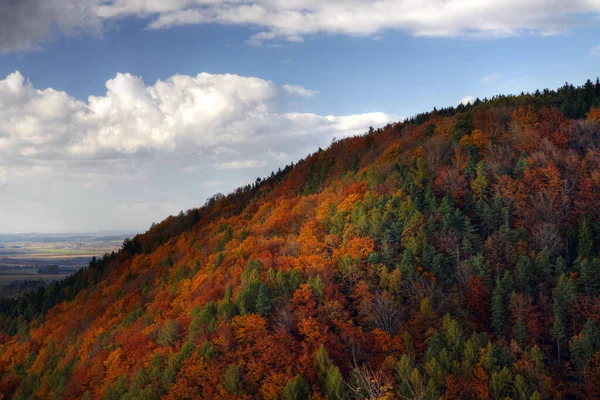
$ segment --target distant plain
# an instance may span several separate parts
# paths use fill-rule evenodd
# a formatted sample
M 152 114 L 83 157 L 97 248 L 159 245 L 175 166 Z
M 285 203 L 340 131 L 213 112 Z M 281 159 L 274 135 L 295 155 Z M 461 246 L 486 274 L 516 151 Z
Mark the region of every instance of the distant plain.
M 15 282 L 31 280 L 48 282 L 64 278 L 79 269 L 87 266 L 94 255 L 98 257 L 119 249 L 125 238 L 134 236 L 135 232 L 102 232 L 103 233 L 67 234 L 0 234 L 0 286 L 8 285 Z M 49 266 L 58 266 L 58 273 L 41 273 L 40 269 Z

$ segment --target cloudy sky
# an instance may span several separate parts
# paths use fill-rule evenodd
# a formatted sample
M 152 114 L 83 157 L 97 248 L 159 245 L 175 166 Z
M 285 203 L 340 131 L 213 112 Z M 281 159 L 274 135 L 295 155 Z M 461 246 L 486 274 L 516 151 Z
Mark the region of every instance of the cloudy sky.
M 331 143 L 332 139 L 365 132 L 370 125 L 377 127 L 416 113 L 478 97 L 556 87 L 567 81 L 577 84 L 600 75 L 600 0 L 318 0 L 0 0 L 0 232 L 68 232 L 123 229 L 145 230 L 168 215 L 200 205 L 215 192 L 228 192 Z

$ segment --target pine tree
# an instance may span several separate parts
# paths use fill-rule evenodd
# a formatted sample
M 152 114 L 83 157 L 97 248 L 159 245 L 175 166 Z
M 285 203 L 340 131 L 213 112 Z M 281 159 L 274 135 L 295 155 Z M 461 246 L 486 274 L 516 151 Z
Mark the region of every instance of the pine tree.
M 424 207 L 431 213 L 435 212 L 437 208 L 437 203 L 435 195 L 433 191 L 433 188 L 431 184 L 427 184 L 424 197 Z
M 571 354 L 571 358 L 579 370 L 583 370 L 592 357 L 600 348 L 600 331 L 594 321 L 588 320 L 581 333 L 573 338 L 569 346 Z
M 552 275 L 553 266 L 550 261 L 550 253 L 547 248 L 543 248 L 538 254 L 535 260 L 534 267 L 535 265 L 535 276 L 538 277 L 538 282 L 542 283 L 548 278 Z
M 579 230 L 579 234 L 578 243 L 577 249 L 579 257 L 584 258 L 582 259 L 588 258 L 592 255 L 593 245 L 594 246 L 589 217 L 583 216 Z
M 270 312 L 272 307 L 272 303 L 270 290 L 268 286 L 260 283 L 260 286 L 256 302 L 256 312 L 266 317 Z
M 529 165 L 527 161 L 528 154 L 524 151 L 523 151 L 520 156 L 517 162 L 514 172 L 514 176 L 517 177 L 521 177 L 527 168 L 529 168 Z
M 600 260 L 596 258 L 589 259 L 585 259 L 579 263 L 580 284 L 584 293 L 588 296 L 595 296 L 600 294 L 600 282 L 598 278 L 600 275 Z
M 508 322 L 508 306 L 509 297 L 512 292 L 512 280 L 508 271 L 506 271 L 502 279 L 498 281 L 492 295 L 492 320 L 491 324 L 495 334 L 498 336 L 502 336 Z
M 512 375 L 509 369 L 505 367 L 499 372 L 493 372 L 490 379 L 489 386 L 490 390 L 491 398 L 495 400 L 504 400 L 506 396 L 510 393 L 512 380 Z
M 307 382 L 300 375 L 296 375 L 294 379 L 289 381 L 284 388 L 282 395 L 285 400 L 308 400 L 310 393 L 310 388 Z
M 243 393 L 243 384 L 241 378 L 239 367 L 235 364 L 231 364 L 227 369 L 223 377 L 222 382 L 223 387 L 230 393 L 239 395 Z
M 478 199 L 482 199 L 486 196 L 486 192 L 488 184 L 486 169 L 487 167 L 484 161 L 480 161 L 477 165 L 476 170 L 476 177 L 471 183 L 471 188 Z
M 568 314 L 568 309 L 570 305 L 575 298 L 575 285 L 572 278 L 567 278 L 564 274 L 559 277 L 555 290 L 553 308 L 554 322 L 551 331 L 552 337 L 556 340 L 557 356 L 558 361 L 560 362 L 561 356 L 561 349 L 567 336 L 566 329 L 566 322 Z

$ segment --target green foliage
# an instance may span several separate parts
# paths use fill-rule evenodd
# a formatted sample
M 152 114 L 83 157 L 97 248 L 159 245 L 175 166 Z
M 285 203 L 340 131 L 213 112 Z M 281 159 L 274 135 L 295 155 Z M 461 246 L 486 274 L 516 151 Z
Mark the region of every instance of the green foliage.
M 144 311 L 141 307 L 140 307 L 130 313 L 123 319 L 122 324 L 123 328 L 127 328 L 130 326 L 138 319 L 143 315 Z
M 582 292 L 589 296 L 596 296 L 600 294 L 600 280 L 598 279 L 600 276 L 600 259 L 593 257 L 595 258 L 586 258 L 582 260 L 579 264 L 579 272 L 580 276 L 579 283 Z
M 311 164 L 308 176 L 306 182 L 302 191 L 302 194 L 307 195 L 315 193 L 321 190 L 322 186 L 327 178 L 331 165 L 331 161 L 328 159 L 319 159 Z
M 337 400 L 346 398 L 345 395 L 345 387 L 343 377 L 339 368 L 333 364 L 328 355 L 325 348 L 322 344 L 314 357 L 314 363 L 317 369 L 322 392 L 332 400 Z
M 212 358 L 217 355 L 217 351 L 210 341 L 206 340 L 205 340 L 202 345 L 200 349 L 200 355 L 206 359 L 208 362 Z
M 34 395 L 40 387 L 41 380 L 39 375 L 35 373 L 31 373 L 26 375 L 19 385 L 17 394 L 14 399 L 21 400 L 30 399 L 35 398 Z
M 231 364 L 227 369 L 221 381 L 223 386 L 229 393 L 234 394 L 240 395 L 244 393 L 243 387 L 243 383 L 241 379 L 241 375 L 239 367 L 235 364 Z
M 476 177 L 471 183 L 471 187 L 476 197 L 481 200 L 481 199 L 485 198 L 488 184 L 486 169 L 487 167 L 484 161 L 480 161 L 476 167 Z
M 157 341 L 161 346 L 170 346 L 178 340 L 179 336 L 179 324 L 174 320 L 167 320 L 161 328 L 158 336 Z
M 300 375 L 296 375 L 294 379 L 289 381 L 284 388 L 282 395 L 284 400 L 308 400 L 310 393 L 310 386 Z
M 581 333 L 573 338 L 570 344 L 571 358 L 579 370 L 583 370 L 590 359 L 600 348 L 600 330 L 595 322 L 588 320 Z
M 125 395 L 127 391 L 127 383 L 128 385 L 127 377 L 121 375 L 114 384 L 109 386 L 102 397 L 103 400 L 121 400 Z
M 231 286 L 227 286 L 225 292 L 224 297 L 219 303 L 217 307 L 217 315 L 219 319 L 230 320 L 237 314 L 237 309 L 236 305 L 231 303 L 232 290 Z
M 579 233 L 577 249 L 578 254 L 581 258 L 585 259 L 589 258 L 592 254 L 594 243 L 589 217 L 583 215 L 579 229 Z
M 395 371 L 395 375 L 399 385 L 399 394 L 403 397 L 408 398 L 412 398 L 413 393 L 410 382 L 410 378 L 414 367 L 412 361 L 407 355 L 403 355 L 398 363 L 397 363 Z
M 272 306 L 272 296 L 269 287 L 261 282 L 254 280 L 247 283 L 243 290 L 238 295 L 235 300 L 236 304 L 239 308 L 241 315 L 245 315 L 253 313 L 259 313 L 266 316 L 270 311 Z
M 510 274 L 506 272 L 501 280 L 498 281 L 492 295 L 492 320 L 491 324 L 495 334 L 499 336 L 503 334 L 509 319 L 509 314 L 508 307 L 510 296 L 512 292 L 512 279 Z
M 559 277 L 555 290 L 553 307 L 554 322 L 550 333 L 556 341 L 557 356 L 559 363 L 561 356 L 561 349 L 567 336 L 566 328 L 567 329 L 566 323 L 568 316 L 568 311 L 569 307 L 575 298 L 575 285 L 572 278 L 567 278 L 564 274 Z
M 256 312 L 266 317 L 270 312 L 272 307 L 272 298 L 270 290 L 268 286 L 262 283 L 259 288 L 258 295 L 256 301 Z
M 491 375 L 489 385 L 490 395 L 493 400 L 503 400 L 510 395 L 511 390 L 512 378 L 512 374 L 508 368 L 504 367 L 500 372 L 493 372 Z
M 241 276 L 242 282 L 245 283 L 251 282 L 259 280 L 260 275 L 265 265 L 260 261 L 251 259 L 247 263 Z
M 210 302 L 206 303 L 202 309 L 196 308 L 193 311 L 193 318 L 189 330 L 189 336 L 192 341 L 195 341 L 202 330 L 206 334 L 210 334 L 214 332 L 216 328 L 217 311 L 217 307 L 213 300 Z
M 322 280 L 321 279 L 320 275 L 318 275 L 313 278 L 309 278 L 307 282 L 310 285 L 314 298 L 320 302 L 322 302 L 324 298 L 325 292 L 325 286 Z
M 517 177 L 521 177 L 527 168 L 529 168 L 529 164 L 527 161 L 527 156 L 528 158 L 527 152 L 523 151 L 520 156 L 517 162 L 515 167 L 514 174 Z
M 432 137 L 435 131 L 436 125 L 435 123 L 432 123 L 428 125 L 424 133 L 426 137 L 427 136 L 430 137 L 431 135 Z

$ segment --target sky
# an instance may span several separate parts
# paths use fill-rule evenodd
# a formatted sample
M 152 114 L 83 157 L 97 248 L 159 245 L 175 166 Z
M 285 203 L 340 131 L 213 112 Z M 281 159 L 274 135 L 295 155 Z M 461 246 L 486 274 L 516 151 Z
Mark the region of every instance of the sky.
M 201 205 L 216 192 L 226 193 L 329 145 L 334 138 L 352 136 L 436 107 L 452 106 L 478 98 L 561 86 L 566 81 L 579 85 L 600 75 L 600 0 L 376 0 L 26 0 L 0 0 L 0 233 L 142 230 L 172 214 Z

